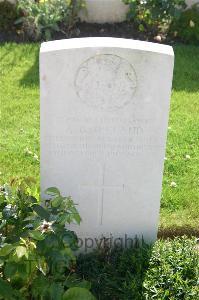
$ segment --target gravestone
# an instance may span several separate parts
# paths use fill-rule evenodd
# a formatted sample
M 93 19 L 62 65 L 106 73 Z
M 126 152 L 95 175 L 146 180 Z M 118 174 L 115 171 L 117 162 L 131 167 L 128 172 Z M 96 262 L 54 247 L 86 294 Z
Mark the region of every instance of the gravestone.
M 170 97 L 174 57 L 172 47 L 153 43 L 113 38 L 82 38 L 48 42 L 42 44 L 40 54 L 41 119 L 41 187 L 42 191 L 48 187 L 55 186 L 59 188 L 64 195 L 70 195 L 78 206 L 82 221 L 81 226 L 71 225 L 83 242 L 87 239 L 93 247 L 97 247 L 97 240 L 103 236 L 114 240 L 118 239 L 124 243 L 124 239 L 138 237 L 142 237 L 149 243 L 156 239 L 159 215 L 160 199 L 166 140 Z
M 85 8 L 80 11 L 79 16 L 81 20 L 81 21 L 85 21 L 91 23 L 108 23 L 121 22 L 126 20 L 126 16 L 129 9 L 129 6 L 124 4 L 125 3 L 121 0 L 85 0 Z

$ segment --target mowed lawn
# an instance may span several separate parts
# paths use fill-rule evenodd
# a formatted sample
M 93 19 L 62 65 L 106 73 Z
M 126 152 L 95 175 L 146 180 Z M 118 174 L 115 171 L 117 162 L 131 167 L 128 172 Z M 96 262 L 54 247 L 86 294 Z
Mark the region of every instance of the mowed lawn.
M 187 230 L 191 232 L 196 231 L 199 233 L 199 47 L 178 45 L 174 47 L 175 53 L 175 65 L 168 136 L 163 183 L 163 190 L 161 200 L 161 212 L 160 227 L 166 231 L 174 231 L 179 229 L 181 233 Z M 0 130 L 0 180 L 1 184 L 10 181 L 10 179 L 16 176 L 30 176 L 35 177 L 39 186 L 39 146 L 39 77 L 38 66 L 39 44 L 5 44 L 0 47 L 0 101 L 1 107 Z

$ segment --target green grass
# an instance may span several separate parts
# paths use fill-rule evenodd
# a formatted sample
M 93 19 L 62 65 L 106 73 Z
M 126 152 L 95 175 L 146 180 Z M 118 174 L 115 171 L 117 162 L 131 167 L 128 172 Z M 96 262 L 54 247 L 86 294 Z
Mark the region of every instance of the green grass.
M 191 227 L 195 227 L 199 230 L 199 219 L 198 215 L 199 209 L 199 47 L 181 46 L 175 47 L 175 62 L 173 86 L 171 102 L 170 120 L 169 125 L 166 157 L 163 184 L 163 190 L 161 202 L 161 223 L 163 227 L 176 225 L 179 226 L 186 224 Z M 176 188 L 169 187 L 172 180 L 177 184 Z M 184 159 L 186 155 L 190 156 L 189 160 Z
M 171 105 L 170 120 L 168 134 L 167 149 L 163 182 L 163 189 L 161 201 L 161 215 L 160 226 L 170 234 L 178 229 L 179 234 L 185 228 L 189 231 L 195 230 L 199 232 L 199 219 L 198 215 L 199 207 L 199 47 L 179 45 L 175 47 L 175 66 L 173 87 Z M 39 162 L 34 159 L 34 153 L 39 156 L 39 85 L 38 58 L 39 44 L 5 44 L 0 47 L 0 79 L 1 120 L 0 129 L 0 182 L 2 183 L 15 176 L 31 176 L 35 177 L 39 186 Z M 175 188 L 170 186 L 172 180 L 178 185 Z M 185 155 L 190 155 L 190 159 L 186 160 Z M 26 152 L 26 147 L 33 153 Z
M 25 149 L 28 148 L 34 153 L 39 154 L 39 88 L 38 65 L 38 56 L 39 46 L 34 44 L 24 45 L 7 44 L 7 45 L 1 47 L 0 59 L 1 63 L 0 79 L 1 121 L 0 127 L 1 131 L 0 136 L 1 136 L 0 143 L 1 155 L 0 162 L 1 182 L 9 181 L 10 178 L 16 176 L 33 176 L 37 178 L 37 182 L 39 183 L 39 163 L 33 159 L 33 156 L 25 154 Z

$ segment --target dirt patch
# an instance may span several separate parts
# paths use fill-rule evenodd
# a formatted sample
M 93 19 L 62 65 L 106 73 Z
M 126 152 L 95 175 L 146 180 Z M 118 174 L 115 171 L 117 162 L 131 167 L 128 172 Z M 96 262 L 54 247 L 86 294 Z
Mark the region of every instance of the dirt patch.
M 128 22 L 117 23 L 111 24 L 92 24 L 83 22 L 81 23 L 77 23 L 73 29 L 69 32 L 63 32 L 65 31 L 54 33 L 51 40 L 61 39 L 87 37 L 114 37 L 132 39 L 136 39 L 145 41 L 160 42 L 153 38 L 157 35 L 153 32 L 140 32 L 132 23 Z M 23 33 L 13 31 L 11 32 L 0 32 L 0 43 L 7 42 L 18 42 L 16 43 L 31 42 L 28 38 L 23 35 Z M 163 39 L 161 42 L 172 44 L 172 41 L 170 40 Z
M 173 238 L 177 236 L 182 236 L 186 235 L 188 237 L 194 236 L 198 238 L 199 238 L 199 228 L 195 228 L 188 226 L 176 227 L 172 226 L 174 227 L 160 228 L 158 231 L 158 238 L 164 239 L 169 238 Z

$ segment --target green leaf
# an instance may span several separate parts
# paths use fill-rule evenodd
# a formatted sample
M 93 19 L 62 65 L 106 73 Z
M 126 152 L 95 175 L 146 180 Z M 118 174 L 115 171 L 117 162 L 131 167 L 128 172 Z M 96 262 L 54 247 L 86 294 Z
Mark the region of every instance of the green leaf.
M 36 263 L 33 261 L 29 261 L 25 259 L 23 259 L 22 262 L 18 263 L 20 262 L 15 263 L 17 264 L 17 276 L 21 278 L 22 279 L 26 280 L 29 276 L 30 279 L 31 273 L 33 273 L 36 269 Z
M 79 287 L 72 287 L 74 288 L 70 288 L 64 293 L 63 298 L 63 300 L 96 300 L 96 299 L 87 289 Z
M 64 225 L 65 223 L 69 223 L 70 221 L 70 214 L 66 213 L 67 214 L 63 214 L 60 216 L 59 217 L 57 220 L 59 224 L 60 222 L 60 225 Z
M 2 259 L 0 259 L 0 269 L 4 264 L 4 260 Z
M 51 31 L 48 29 L 46 29 L 45 32 L 45 37 L 46 41 L 47 41 L 51 39 Z
M 1 248 L 0 249 L 0 256 L 7 256 L 9 253 L 10 255 L 10 253 L 14 248 L 15 250 L 15 246 L 10 244 L 7 244 Z
M 36 198 L 32 196 L 29 196 L 28 200 L 32 203 L 37 203 L 38 202 Z
M 11 286 L 8 282 L 3 280 L 0 277 L 0 296 L 4 297 L 3 298 L 3 299 L 8 300 L 12 300 L 16 299 L 15 296 L 16 293 L 15 292 Z
M 24 256 L 26 256 L 27 258 L 28 255 L 26 247 L 22 246 L 18 246 L 17 248 L 16 246 L 16 253 L 18 258 L 20 258 Z
M 81 222 L 81 218 L 79 214 L 79 213 L 77 213 L 73 215 L 74 219 L 79 226 Z
M 86 289 L 90 290 L 91 286 L 91 283 L 90 282 L 86 280 L 81 280 L 83 279 L 79 278 L 75 275 L 71 275 L 65 282 L 65 286 L 69 288 L 76 287 L 86 288 Z
M 7 262 L 9 263 L 6 263 L 4 271 L 4 273 L 7 278 L 11 278 L 12 277 L 17 273 L 18 269 L 18 265 L 16 263 L 12 262 Z
M 63 201 L 62 197 L 57 197 L 53 199 L 52 198 L 51 205 L 52 203 L 52 207 L 56 207 L 60 206 L 61 202 Z
M 36 230 L 31 230 L 33 231 L 29 231 L 29 236 L 34 239 L 39 241 L 44 239 L 45 238 L 45 234 L 44 236 L 40 231 Z
M 63 239 L 62 237 L 63 242 L 66 247 L 71 246 L 71 244 L 73 244 L 77 242 L 77 238 L 75 234 L 73 233 L 75 232 L 69 231 L 65 233 L 64 232 Z
M 72 251 L 70 247 L 66 247 L 61 251 L 60 251 L 65 257 L 69 258 L 74 261 L 76 261 L 76 258 L 73 251 Z
M 62 285 L 59 283 L 54 283 L 56 282 L 52 283 L 48 291 L 50 293 L 51 299 L 56 300 L 62 300 L 63 298 L 64 289 Z
M 42 296 L 46 296 L 50 286 L 50 284 L 45 276 L 41 275 L 37 277 L 33 280 L 32 285 L 31 291 L 33 296 L 37 299 L 42 298 Z
M 39 257 L 38 260 L 37 264 L 37 268 L 41 271 L 44 276 L 46 276 L 46 274 L 48 269 L 47 264 L 44 257 Z
M 139 24 L 139 31 L 144 32 L 145 30 L 145 26 L 144 28 L 143 24 Z
M 37 204 L 36 204 L 32 206 L 33 209 L 37 214 L 39 216 L 43 219 L 45 219 L 47 221 L 49 220 L 50 216 L 49 212 L 41 206 Z
M 45 194 L 46 194 L 53 196 L 60 196 L 60 192 L 58 188 L 54 187 L 51 187 L 45 190 Z

